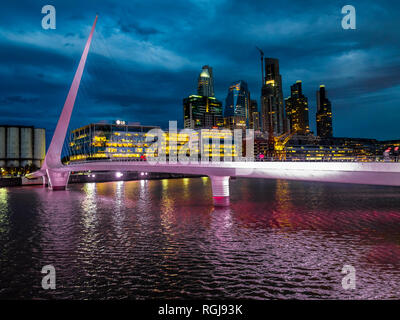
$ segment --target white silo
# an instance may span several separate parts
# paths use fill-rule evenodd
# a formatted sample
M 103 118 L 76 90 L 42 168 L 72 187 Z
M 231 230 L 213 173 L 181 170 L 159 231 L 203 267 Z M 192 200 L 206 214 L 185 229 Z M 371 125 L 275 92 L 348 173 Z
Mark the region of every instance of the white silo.
M 8 127 L 7 130 L 7 166 L 10 167 L 19 167 L 20 149 L 19 132 L 19 128 L 17 127 Z
M 34 163 L 36 167 L 40 168 L 45 157 L 46 148 L 45 137 L 45 129 L 39 128 L 35 128 L 34 131 L 34 145 L 33 147 Z
M 4 127 L 0 127 L 0 166 L 1 168 L 6 166 L 6 128 Z
M 23 167 L 32 164 L 33 156 L 33 132 L 32 128 L 28 127 L 23 127 L 25 128 L 20 128 L 20 145 L 21 143 L 20 150 L 21 150 L 20 155 L 21 160 L 20 161 L 20 166 Z

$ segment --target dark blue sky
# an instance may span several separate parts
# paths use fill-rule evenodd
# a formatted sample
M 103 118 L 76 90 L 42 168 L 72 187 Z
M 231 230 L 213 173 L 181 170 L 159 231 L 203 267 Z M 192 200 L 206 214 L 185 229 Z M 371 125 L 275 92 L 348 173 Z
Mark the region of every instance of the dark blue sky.
M 320 84 L 325 84 L 333 107 L 334 135 L 386 139 L 400 138 L 400 49 L 399 41 L 400 29 L 400 3 L 396 1 L 317 1 L 311 0 L 249 1 L 223 0 L 73 1 L 19 1 L 3 1 L 0 16 L 0 123 L 9 124 L 34 125 L 53 131 L 59 115 L 96 13 L 99 18 L 70 127 L 75 128 L 93 121 L 121 119 L 149 124 L 167 126 L 168 120 L 178 120 L 182 125 L 182 98 L 196 92 L 197 75 L 204 64 L 213 66 L 217 98 L 224 102 L 230 82 L 241 79 L 247 81 L 253 98 L 259 101 L 260 91 L 259 55 L 254 46 L 262 47 L 266 56 L 279 58 L 285 97 L 289 95 L 290 84 L 302 79 L 304 92 L 309 99 L 311 128 L 315 131 L 315 93 Z M 55 5 L 57 12 L 57 30 L 44 30 L 41 26 L 41 7 L 47 4 Z M 355 6 L 357 14 L 357 30 L 343 30 L 341 26 L 341 9 L 346 3 Z

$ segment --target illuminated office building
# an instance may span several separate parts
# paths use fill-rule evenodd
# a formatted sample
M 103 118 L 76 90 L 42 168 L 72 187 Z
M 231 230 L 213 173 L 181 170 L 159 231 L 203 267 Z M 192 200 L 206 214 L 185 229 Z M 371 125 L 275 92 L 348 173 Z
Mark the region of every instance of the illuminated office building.
M 357 158 L 361 161 L 365 160 L 374 155 L 374 149 L 376 140 L 364 139 L 340 138 L 322 139 L 312 135 L 296 135 L 286 144 L 285 151 L 286 159 L 293 161 L 302 161 L 306 160 L 317 161 L 349 161 Z M 268 156 L 268 139 L 267 139 L 260 136 L 255 138 L 254 147 L 254 156 L 259 159 L 260 155 Z
M 220 130 L 214 129 L 210 130 L 204 129 L 199 132 L 200 136 L 200 140 L 199 149 L 203 154 L 207 158 L 218 157 L 222 157 L 226 156 L 233 157 L 237 156 L 238 151 L 234 145 L 233 136 L 232 132 L 228 130 Z
M 217 128 L 222 127 L 224 123 L 222 103 L 214 97 L 214 87 L 213 72 L 210 66 L 207 65 L 203 67 L 198 79 L 198 84 L 197 95 L 191 95 L 183 100 L 184 128 L 197 129 Z
M 179 160 L 179 154 L 189 157 L 193 160 L 217 158 L 222 158 L 226 156 L 233 157 L 237 154 L 236 146 L 234 144 L 234 137 L 232 132 L 228 130 L 218 129 L 203 129 L 194 131 L 192 136 L 185 132 L 163 132 L 161 140 L 161 150 L 162 154 L 165 154 L 167 159 L 171 159 L 171 156 L 175 156 L 175 159 Z M 158 154 L 158 145 L 154 144 L 151 148 L 151 153 Z
M 237 129 L 241 129 L 245 130 L 249 125 L 250 94 L 247 83 L 241 79 L 240 81 L 235 82 L 229 87 L 228 94 L 226 100 L 224 115 L 224 126 L 232 130 Z
M 206 65 L 202 67 L 202 70 L 198 78 L 198 88 L 197 93 L 199 96 L 210 97 L 214 97 L 214 83 L 212 67 Z
M 71 132 L 69 144 L 69 161 L 80 161 L 102 159 L 118 160 L 131 158 L 142 159 L 146 153 L 147 149 L 151 143 L 145 141 L 149 130 L 159 128 L 155 126 L 144 126 L 137 124 L 127 124 L 123 121 L 117 120 L 113 124 L 101 123 L 95 123 L 76 129 Z
M 184 128 L 197 129 L 210 128 L 218 128 L 223 126 L 222 103 L 214 97 L 210 97 L 194 95 L 192 95 L 183 100 Z
M 158 150 L 165 154 L 167 158 L 171 155 L 177 155 L 181 148 L 185 146 L 185 150 L 190 149 L 192 153 L 201 155 L 201 151 L 205 157 L 220 156 L 235 156 L 237 151 L 234 145 L 232 132 L 226 130 L 210 129 L 204 129 L 196 131 L 194 139 L 189 145 L 189 134 L 187 133 L 162 131 L 160 136 L 155 132 L 149 132 L 153 129 L 161 129 L 156 126 L 143 126 L 137 123 L 127 124 L 123 121 L 117 121 L 112 124 L 102 123 L 90 124 L 72 131 L 70 136 L 69 147 L 69 162 L 100 160 L 138 160 L 145 159 L 147 154 L 153 154 L 158 155 Z M 160 148 L 159 150 L 157 142 L 160 137 Z M 188 156 L 192 155 L 188 152 Z
M 300 80 L 291 86 L 291 96 L 285 99 L 286 109 L 286 114 L 288 119 L 290 132 L 295 132 L 298 134 L 305 135 L 310 132 L 309 123 L 309 114 L 308 99 L 303 95 L 302 90 L 302 83 Z
M 286 147 L 286 157 L 295 160 L 329 161 L 347 161 L 351 160 L 355 158 L 354 149 L 343 146 L 329 146 L 307 145 L 291 145 Z
M 281 75 L 279 73 L 279 60 L 272 58 L 265 58 L 265 73 L 264 84 L 262 88 L 261 101 L 261 116 L 262 128 L 264 132 L 271 132 L 275 135 L 279 135 L 285 132 L 285 119 L 283 101 L 283 96 Z
M 333 136 L 332 119 L 332 115 L 331 102 L 327 99 L 326 94 L 326 90 L 324 85 L 321 85 L 317 93 L 317 111 L 316 115 L 317 131 L 317 136 L 328 138 Z

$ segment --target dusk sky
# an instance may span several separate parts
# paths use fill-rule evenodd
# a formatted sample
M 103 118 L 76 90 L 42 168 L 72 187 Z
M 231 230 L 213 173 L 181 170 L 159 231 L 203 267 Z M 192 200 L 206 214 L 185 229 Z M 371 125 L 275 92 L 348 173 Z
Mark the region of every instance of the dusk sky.
M 50 135 L 54 129 L 96 14 L 99 18 L 71 122 L 70 129 L 96 121 L 121 119 L 166 127 L 169 120 L 177 120 L 182 128 L 182 99 L 196 92 L 197 78 L 202 66 L 207 64 L 213 67 L 216 97 L 224 103 L 230 83 L 237 80 L 248 81 L 252 99 L 260 100 L 261 82 L 259 54 L 255 46 L 262 48 L 266 57 L 279 58 L 283 85 L 284 97 L 290 96 L 290 84 L 302 79 L 304 92 L 310 101 L 310 128 L 315 131 L 316 91 L 320 84 L 325 84 L 332 104 L 334 136 L 365 137 L 383 139 L 400 139 L 400 43 L 400 3 L 396 1 L 287 1 L 186 0 L 112 1 L 20 1 L 3 1 L 0 13 L 0 124 L 32 125 L 46 128 Z M 343 30 L 341 24 L 342 16 L 341 9 L 346 3 L 356 7 L 357 30 Z M 43 30 L 41 24 L 42 16 L 41 9 L 46 3 L 56 7 L 56 30 Z

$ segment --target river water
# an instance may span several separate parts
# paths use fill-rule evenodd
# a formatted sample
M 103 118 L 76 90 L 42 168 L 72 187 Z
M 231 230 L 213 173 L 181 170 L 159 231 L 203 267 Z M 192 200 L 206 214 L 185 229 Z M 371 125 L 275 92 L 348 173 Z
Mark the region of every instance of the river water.
M 51 191 L 38 186 L 0 188 L 0 298 L 46 299 L 50 298 L 99 299 L 197 298 L 294 299 L 400 299 L 400 188 L 391 187 L 333 184 L 277 180 L 239 179 L 231 181 L 231 207 L 216 210 L 212 205 L 211 187 L 209 178 L 192 178 L 80 184 L 72 184 L 67 191 Z M 56 290 L 43 290 L 41 268 L 50 264 L 56 269 Z M 342 267 L 349 264 L 355 268 L 356 289 L 346 290 L 342 286 Z

